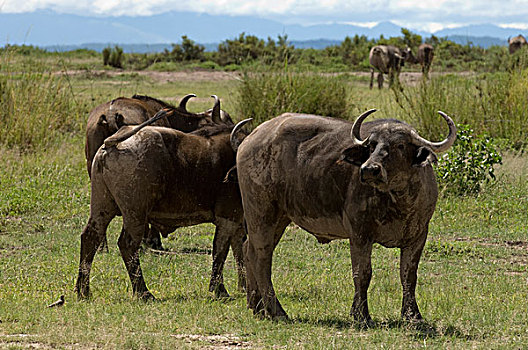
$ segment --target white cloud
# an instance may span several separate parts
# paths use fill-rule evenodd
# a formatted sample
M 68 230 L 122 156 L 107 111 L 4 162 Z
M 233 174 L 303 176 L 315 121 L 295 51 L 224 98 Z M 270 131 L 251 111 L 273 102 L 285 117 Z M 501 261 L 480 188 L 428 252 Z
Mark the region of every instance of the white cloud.
M 383 21 L 390 21 L 404 23 L 406 27 L 433 31 L 452 26 L 476 23 L 513 23 L 520 29 L 528 28 L 528 7 L 525 0 L 419 0 L 249 0 L 92 0 L 0 0 L 0 12 L 9 13 L 31 12 L 37 10 L 49 9 L 62 13 L 71 13 L 81 15 L 116 16 L 145 16 L 170 11 L 186 11 L 226 15 L 250 15 L 279 20 L 285 23 L 309 24 L 334 22 L 363 23 L 367 26 Z
M 356 26 L 368 28 L 372 28 L 378 24 L 380 22 L 340 22 L 343 24 L 353 25 Z
M 528 22 L 524 23 L 510 23 L 498 24 L 499 27 L 506 28 L 514 28 L 523 30 L 527 30 L 528 28 Z

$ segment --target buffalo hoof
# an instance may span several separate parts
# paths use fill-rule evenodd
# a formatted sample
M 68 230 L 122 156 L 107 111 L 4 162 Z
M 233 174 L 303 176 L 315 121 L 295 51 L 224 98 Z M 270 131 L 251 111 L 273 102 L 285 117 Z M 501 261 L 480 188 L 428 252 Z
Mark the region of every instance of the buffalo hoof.
M 148 291 L 146 291 L 142 293 L 138 293 L 138 298 L 143 301 L 147 302 L 151 301 L 155 301 L 157 299 Z
M 97 249 L 97 252 L 103 253 L 107 253 L 109 252 L 108 243 L 106 239 L 106 237 L 100 244 Z
M 230 296 L 222 282 L 215 287 L 214 288 L 214 292 L 215 298 L 219 299 L 223 299 L 231 297 Z
M 163 247 L 161 240 L 151 239 L 153 240 L 143 240 L 143 246 L 154 250 L 163 251 L 167 251 L 167 249 Z
M 91 295 L 89 291 L 86 291 L 80 292 L 76 290 L 75 291 L 77 294 L 77 300 L 80 301 L 85 301 L 89 299 L 90 299 Z
M 90 298 L 90 291 L 89 286 L 87 286 L 83 287 L 79 282 L 77 282 L 73 292 L 77 294 L 77 299 L 80 301 L 86 300 Z
M 356 324 L 356 327 L 359 329 L 367 329 L 374 328 L 376 325 L 374 321 L 370 318 L 369 319 L 357 320 L 355 320 Z
M 289 322 L 290 320 L 287 314 L 276 315 L 271 317 L 272 320 L 276 322 Z
M 240 277 L 239 275 L 238 284 L 238 291 L 241 292 L 246 292 L 246 281 L 245 277 Z
M 362 329 L 371 328 L 375 326 L 375 323 L 367 312 L 367 315 L 362 314 L 359 312 L 351 312 L 351 316 L 353 316 L 357 326 Z
M 401 316 L 402 318 L 403 319 L 410 322 L 421 322 L 423 319 L 421 314 L 418 310 L 408 309 L 406 310 L 402 310 Z

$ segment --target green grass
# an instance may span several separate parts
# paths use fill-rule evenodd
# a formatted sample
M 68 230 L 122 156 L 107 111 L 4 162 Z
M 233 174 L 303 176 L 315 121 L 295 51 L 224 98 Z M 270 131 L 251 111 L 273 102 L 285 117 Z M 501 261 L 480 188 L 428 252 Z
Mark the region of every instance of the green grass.
M 506 154 L 502 165 L 497 170 L 498 182 L 486 186 L 478 196 L 458 197 L 442 195 L 431 223 L 429 236 L 419 268 L 417 300 L 426 322 L 418 327 L 400 322 L 401 290 L 399 279 L 399 250 L 376 246 L 373 252 L 373 277 L 369 292 L 369 307 L 377 327 L 365 330 L 357 328 L 349 314 L 354 294 L 348 241 L 335 241 L 325 245 L 318 244 L 315 238 L 299 229 L 288 228 L 274 254 L 273 281 L 279 298 L 291 318 L 291 322 L 275 322 L 256 318 L 246 307 L 245 295 L 236 290 L 237 277 L 234 259 L 229 255 L 225 271 L 226 286 L 233 297 L 229 300 L 215 300 L 208 290 L 210 272 L 213 226 L 209 224 L 180 229 L 163 242 L 172 254 L 159 255 L 143 251 L 141 260 L 146 282 L 158 301 L 147 303 L 137 301 L 132 296 L 130 283 L 116 244 L 121 224 L 119 217 L 113 221 L 108 232 L 110 252 L 96 255 L 91 276 L 92 299 L 80 303 L 73 292 L 78 266 L 81 231 L 88 218 L 90 186 L 84 163 L 82 132 L 59 136 L 47 147 L 23 153 L 7 148 L 0 148 L 0 348 L 108 348 L 139 349 L 186 348 L 300 348 L 372 348 L 501 349 L 524 348 L 528 340 L 528 318 L 526 300 L 528 269 L 526 219 L 528 203 L 528 158 L 524 155 Z M 90 108 L 111 98 L 136 93 L 148 94 L 175 102 L 186 93 L 195 92 L 200 98 L 189 107 L 199 110 L 210 107 L 212 92 L 221 97 L 225 108 L 237 120 L 234 97 L 238 81 L 161 81 L 134 75 L 97 77 L 87 74 L 70 77 L 74 98 L 85 106 L 74 117 L 82 121 Z M 364 81 L 351 78 L 346 80 L 354 114 L 371 107 L 379 108 L 381 115 L 388 116 L 390 91 L 367 90 Z M 45 308 L 63 293 L 67 303 L 61 308 Z

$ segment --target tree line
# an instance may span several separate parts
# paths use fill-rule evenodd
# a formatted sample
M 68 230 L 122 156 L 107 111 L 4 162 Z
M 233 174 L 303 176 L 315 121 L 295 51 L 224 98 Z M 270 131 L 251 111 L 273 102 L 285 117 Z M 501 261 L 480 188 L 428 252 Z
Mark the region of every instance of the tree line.
M 368 57 L 370 49 L 373 45 L 384 44 L 411 48 L 415 54 L 418 47 L 423 42 L 432 44 L 435 48 L 435 65 L 437 69 L 446 70 L 505 71 L 511 67 L 511 59 L 506 46 L 495 46 L 485 49 L 470 43 L 463 45 L 434 35 L 425 38 L 402 27 L 401 36 L 386 38 L 382 35 L 377 39 L 370 39 L 363 35 L 347 36 L 341 43 L 321 49 L 297 48 L 288 41 L 287 35 L 279 35 L 276 40 L 268 36 L 267 40 L 243 33 L 232 39 L 227 39 L 219 44 L 216 51 L 206 52 L 204 46 L 197 43 L 184 34 L 180 43 L 172 44 L 172 49 L 166 49 L 160 53 L 140 54 L 134 53 L 124 54 L 118 46 L 103 53 L 103 57 L 120 58 L 116 63 L 104 63 L 119 68 L 125 66 L 141 69 L 156 64 L 163 66 L 164 62 L 180 65 L 192 65 L 205 68 L 231 70 L 255 66 L 281 66 L 288 65 L 304 68 L 341 71 L 346 70 L 367 70 L 369 66 Z

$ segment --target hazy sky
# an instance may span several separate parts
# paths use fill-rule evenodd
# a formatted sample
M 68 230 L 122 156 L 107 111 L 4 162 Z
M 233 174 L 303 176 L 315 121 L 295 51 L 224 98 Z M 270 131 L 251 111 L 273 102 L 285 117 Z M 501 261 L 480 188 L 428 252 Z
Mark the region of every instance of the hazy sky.
M 391 21 L 401 26 L 430 31 L 470 24 L 491 23 L 497 25 L 528 29 L 528 0 L 358 0 L 220 0 L 216 1 L 202 0 L 97 0 L 93 1 L 81 0 L 0 0 L 0 13 L 16 13 L 47 9 L 62 13 L 105 16 L 145 16 L 170 11 L 187 11 L 226 15 L 251 15 L 279 21 L 288 24 L 313 24 L 333 22 L 370 26 L 382 21 Z

